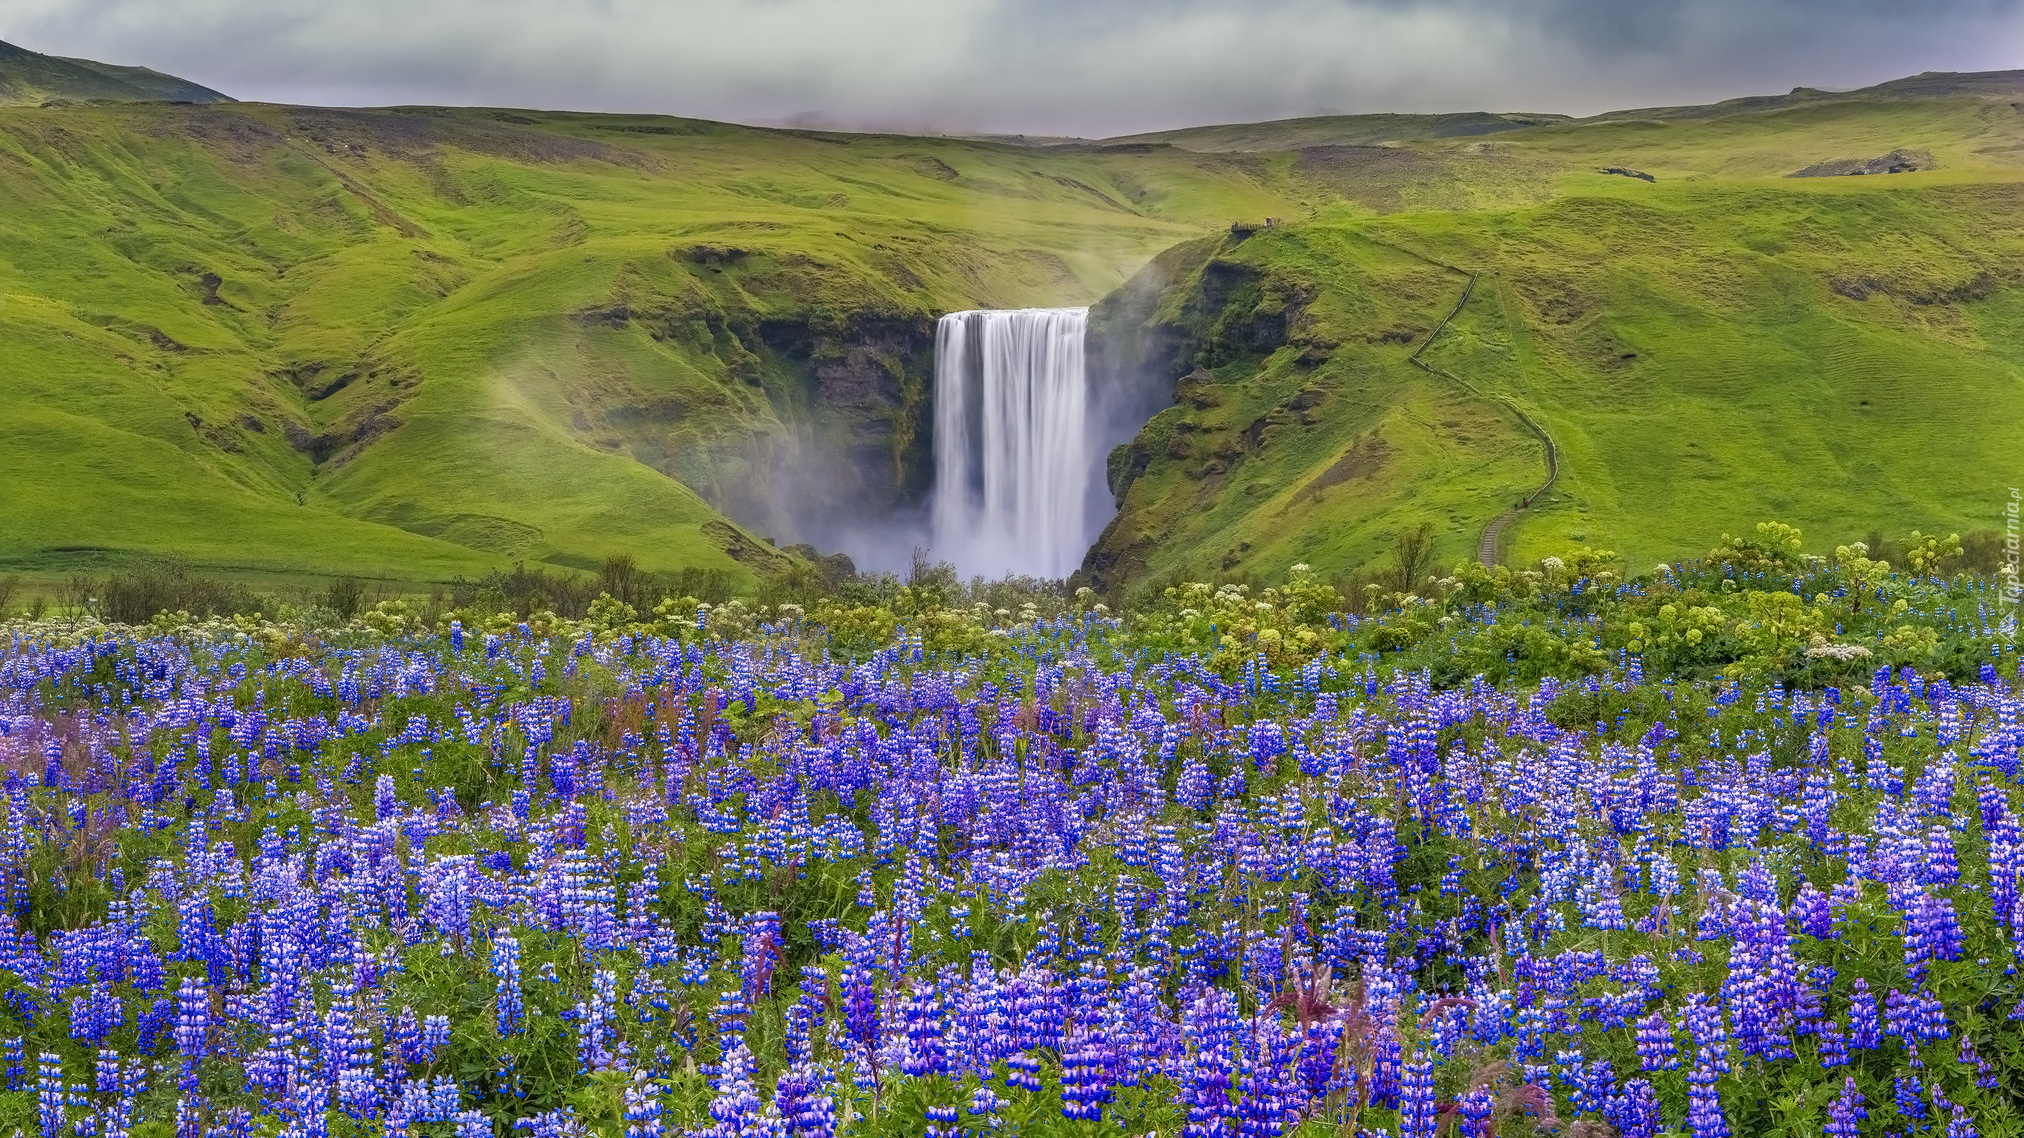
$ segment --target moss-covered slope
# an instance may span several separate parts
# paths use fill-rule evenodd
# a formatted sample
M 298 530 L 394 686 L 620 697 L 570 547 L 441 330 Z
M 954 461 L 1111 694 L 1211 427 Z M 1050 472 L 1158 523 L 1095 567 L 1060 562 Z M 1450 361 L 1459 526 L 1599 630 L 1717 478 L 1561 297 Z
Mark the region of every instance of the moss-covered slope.
M 1374 561 L 1401 529 L 1431 523 L 1448 558 L 1473 553 L 1487 523 L 1531 494 L 1545 476 L 1545 453 L 1518 416 L 1541 423 L 1561 452 L 1559 481 L 1503 532 L 1503 551 L 1526 559 L 1579 543 L 1617 549 L 1643 565 L 1696 552 L 1707 534 L 1769 517 L 1852 538 L 1874 529 L 1997 527 L 2007 490 L 2024 476 L 2024 184 L 1966 173 L 1830 180 L 1638 181 L 1600 175 L 1567 180 L 1555 201 L 1525 209 L 1370 217 L 1347 213 L 1187 248 L 1102 305 L 1104 341 L 1124 361 L 1175 383 L 1176 404 L 1155 417 L 1114 464 L 1123 507 L 1086 566 L 1104 584 L 1169 573 L 1276 572 L 1297 561 L 1338 573 Z M 1413 367 L 1409 358 L 1459 298 L 1471 273 L 1480 278 L 1471 298 Z

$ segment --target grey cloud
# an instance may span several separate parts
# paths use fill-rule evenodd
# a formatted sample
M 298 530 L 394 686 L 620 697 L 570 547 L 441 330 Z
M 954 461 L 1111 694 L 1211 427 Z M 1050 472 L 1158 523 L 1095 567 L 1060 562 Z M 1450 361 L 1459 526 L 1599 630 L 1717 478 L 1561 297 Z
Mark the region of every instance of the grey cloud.
M 0 37 L 39 50 L 154 66 L 247 98 L 345 104 L 446 103 L 661 112 L 746 121 L 808 121 L 869 127 L 1098 135 L 1179 125 L 1341 111 L 1520 109 L 1581 112 L 1779 91 L 1797 85 L 1854 86 L 1924 70 L 1970 70 L 2014 66 L 2024 49 L 2024 0 L 1649 0 L 877 0 L 546 0 L 179 0 L 11 0 L 0 16 Z

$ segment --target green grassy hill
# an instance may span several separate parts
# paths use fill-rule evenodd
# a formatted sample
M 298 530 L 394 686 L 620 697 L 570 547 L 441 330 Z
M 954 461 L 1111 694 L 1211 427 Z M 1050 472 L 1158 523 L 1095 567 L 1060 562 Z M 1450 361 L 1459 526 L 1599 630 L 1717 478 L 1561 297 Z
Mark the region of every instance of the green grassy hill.
M 1581 543 L 1620 550 L 1640 566 L 1697 552 L 1708 534 L 1775 517 L 1849 540 L 1873 530 L 1997 528 L 2007 491 L 2024 477 L 2024 111 L 2004 100 L 1969 95 L 1919 100 L 1842 99 L 1724 117 L 1567 124 L 1495 136 L 1484 167 L 1445 166 L 1465 192 L 1485 168 L 1551 178 L 1552 195 L 1536 204 L 1462 211 L 1417 210 L 1380 217 L 1343 205 L 1310 220 L 1176 251 L 1101 311 L 1099 325 L 1127 356 L 1181 381 L 1181 398 L 1113 462 L 1126 484 L 1120 514 L 1087 563 L 1104 582 L 1204 571 L 1275 574 L 1297 560 L 1337 570 L 1375 561 L 1402 530 L 1431 523 L 1444 560 L 1469 554 L 1489 521 L 1531 493 L 1545 477 L 1544 452 L 1517 415 L 1542 423 L 1559 448 L 1563 473 L 1551 493 L 1504 532 L 1503 551 L 1525 560 Z M 1930 149 L 1936 170 L 1874 177 L 1786 178 L 1823 159 L 1877 154 L 1910 145 Z M 1480 277 L 1472 298 L 1423 356 L 1433 372 L 1409 362 L 1473 275 Z M 1655 180 L 1597 172 L 1614 166 Z
M 1657 560 L 1687 553 L 1711 531 L 1775 515 L 1812 527 L 1978 526 L 2019 470 L 2020 203 L 2024 118 L 2003 78 L 1924 77 L 1930 90 L 1802 99 L 1766 110 L 1538 123 L 1474 134 L 1430 116 L 1381 146 L 1300 124 L 1215 128 L 1216 142 L 1062 146 L 763 130 L 660 117 L 415 108 L 345 111 L 238 104 L 0 108 L 0 569 L 50 575 L 156 552 L 263 576 L 348 572 L 428 582 L 522 560 L 578 568 L 627 551 L 648 568 L 721 568 L 747 579 L 788 564 L 778 547 L 823 520 L 915 502 L 928 487 L 932 318 L 955 307 L 1097 302 L 1106 358 L 1180 394 L 1119 461 L 1125 508 L 1091 561 L 1110 580 L 1171 571 L 1272 572 L 1297 559 L 1345 570 L 1378 554 L 1400 526 L 1430 519 L 1454 556 L 1540 477 L 1540 452 L 1512 408 L 1545 423 L 1566 454 L 1563 482 L 1506 535 L 1519 556 L 1582 540 Z M 1918 173 L 1795 179 L 1786 174 L 1901 151 L 1922 153 Z M 1418 369 L 1405 359 L 1454 303 L 1470 273 L 1482 283 Z M 1229 228 L 1287 218 L 1240 241 Z
M 1094 300 L 1162 248 L 1238 217 L 1298 209 L 1294 179 L 1214 155 L 1052 155 L 981 143 L 766 131 L 664 118 L 421 110 L 354 112 L 237 105 L 0 109 L 0 431 L 0 562 L 53 573 L 84 559 L 176 551 L 210 565 L 260 570 L 445 576 L 520 558 L 582 567 L 624 550 L 649 567 L 704 566 L 748 574 L 779 566 L 780 555 L 723 516 L 763 520 L 804 493 L 861 503 L 919 493 L 933 316 L 954 307 Z M 840 478 L 794 479 L 801 452 L 850 455 Z
M 35 105 L 57 102 L 146 102 L 157 101 L 203 103 L 232 101 L 225 95 L 192 82 L 141 67 L 104 64 L 89 60 L 44 55 L 0 41 L 0 106 Z

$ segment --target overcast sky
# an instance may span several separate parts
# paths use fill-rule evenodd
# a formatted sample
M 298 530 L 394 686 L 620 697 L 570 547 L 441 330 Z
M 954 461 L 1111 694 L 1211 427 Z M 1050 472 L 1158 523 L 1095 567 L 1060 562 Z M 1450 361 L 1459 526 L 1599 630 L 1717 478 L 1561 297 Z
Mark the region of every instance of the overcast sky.
M 1185 125 L 1347 112 L 1494 109 L 1579 113 L 1785 91 L 1796 85 L 1847 88 L 1923 71 L 2024 68 L 2024 0 L 888 0 L 3 0 L 0 39 L 38 51 L 155 67 L 247 99 L 330 105 L 449 104 L 664 113 L 757 123 L 1098 136 Z

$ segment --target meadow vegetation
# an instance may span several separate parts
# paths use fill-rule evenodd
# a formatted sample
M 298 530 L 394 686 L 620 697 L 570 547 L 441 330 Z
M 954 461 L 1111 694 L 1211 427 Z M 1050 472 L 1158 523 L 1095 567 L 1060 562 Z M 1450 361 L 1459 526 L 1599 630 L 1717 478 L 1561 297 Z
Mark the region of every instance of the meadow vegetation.
M 1428 546 L 1403 547 L 1357 602 L 1301 566 L 1276 585 L 1179 583 L 1125 612 L 1048 583 L 963 584 L 924 559 L 908 577 L 851 577 L 798 601 L 652 599 L 667 585 L 614 558 L 582 616 L 508 608 L 507 596 L 561 597 L 534 569 L 490 579 L 433 620 L 399 597 L 371 603 L 340 580 L 319 609 L 211 620 L 174 612 L 139 627 L 72 611 L 0 624 L 0 767 L 5 767 L 0 1122 L 30 1133 L 597 1135 L 1384 1134 L 1411 1136 L 2015 1133 L 2024 1039 L 2018 1028 L 2020 682 L 2014 606 L 1991 577 L 1960 573 L 1960 539 L 1907 533 L 1888 564 L 1859 542 L 1811 552 L 1797 528 L 1767 522 L 1683 563 L 1635 570 L 1607 551 L 1575 547 L 1516 571 L 1467 562 L 1423 576 Z

